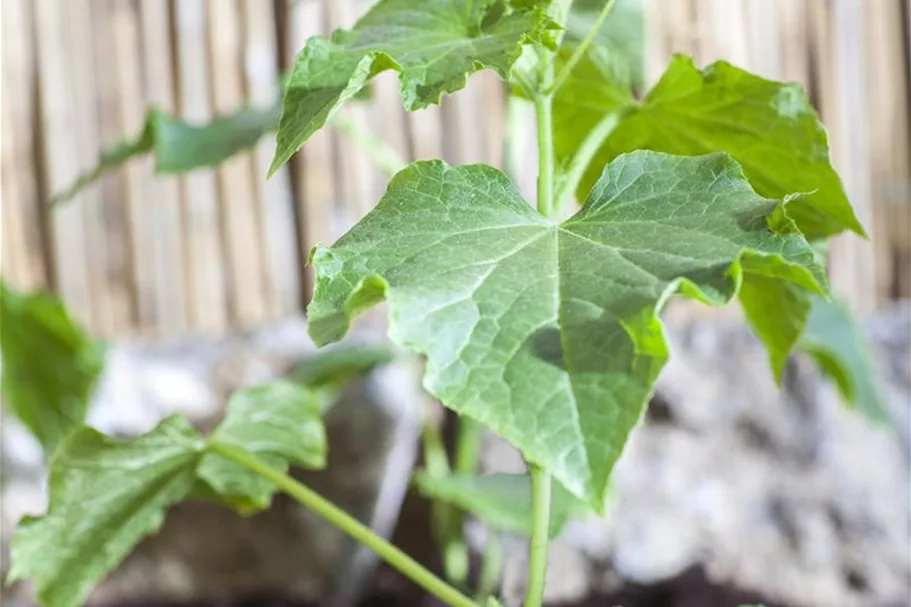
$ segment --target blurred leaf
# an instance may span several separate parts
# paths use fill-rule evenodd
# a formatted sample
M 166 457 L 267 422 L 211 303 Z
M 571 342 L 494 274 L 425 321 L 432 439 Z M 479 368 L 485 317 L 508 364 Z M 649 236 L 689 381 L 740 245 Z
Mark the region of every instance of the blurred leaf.
M 523 474 L 494 474 L 481 476 L 461 475 L 437 476 L 418 471 L 414 478 L 415 484 L 421 494 L 429 499 L 449 503 L 473 515 L 494 529 L 530 536 L 532 528 L 532 494 L 530 477 Z M 554 483 L 552 490 L 550 532 L 551 537 L 557 536 L 569 518 L 588 516 L 593 513 L 592 509 L 568 492 L 558 483 Z
M 289 379 L 312 388 L 335 387 L 368 373 L 377 367 L 392 362 L 396 356 L 391 348 L 379 346 L 343 345 L 335 348 L 324 348 L 302 359 L 289 374 Z
M 72 430 L 81 426 L 84 422 L 93 388 L 104 366 L 104 351 L 101 345 L 92 341 L 70 316 L 60 301 L 45 293 L 20 294 L 13 290 L 0 279 L 0 357 L 2 361 L 0 385 L 4 402 L 40 442 L 46 454 L 50 455 L 58 443 Z
M 236 392 L 230 399 L 225 417 L 210 436 L 210 441 L 239 448 L 251 453 L 274 468 L 285 471 L 291 463 L 311 470 L 325 467 L 327 446 L 318 397 L 313 391 L 290 381 L 280 380 Z M 199 468 L 199 476 L 219 495 L 245 513 L 262 509 L 268 506 L 275 488 L 271 483 L 214 452 L 204 456 Z
M 196 464 L 206 445 L 185 419 L 175 416 L 167 419 L 149 433 L 131 442 L 115 441 L 87 427 L 74 431 L 61 443 L 51 462 L 49 488 L 50 501 L 47 515 L 27 518 L 20 522 L 11 543 L 11 568 L 7 582 L 30 577 L 43 607 L 77 607 L 82 604 L 90 589 L 124 558 L 141 539 L 156 532 L 163 522 L 165 509 L 184 498 L 193 486 Z
M 638 90 L 642 88 L 644 81 L 645 31 L 645 19 L 641 0 L 616 0 L 607 18 L 594 39 L 591 48 L 608 63 L 613 80 L 617 85 Z M 604 6 L 607 0 L 574 0 L 566 24 L 562 46 L 573 48 L 585 38 Z
M 347 101 L 377 74 L 388 69 L 398 70 L 406 109 L 413 110 L 439 103 L 441 96 L 464 88 L 468 75 L 482 68 L 490 68 L 506 79 L 524 43 L 538 41 L 552 25 L 543 9 L 547 0 L 527 1 L 513 8 L 504 0 L 478 2 L 471 0 L 380 0 L 349 30 L 336 30 L 330 39 L 311 37 L 298 55 L 286 87 L 272 172 L 283 164 Z
M 824 373 L 833 379 L 845 401 L 876 421 L 884 422 L 890 420 L 879 382 L 880 378 L 870 346 L 861 328 L 845 304 L 839 300 L 813 297 L 806 329 L 799 342 L 799 348 L 811 355 Z
M 151 153 L 155 160 L 155 169 L 158 173 L 173 174 L 209 167 L 215 167 L 236 154 L 252 146 L 268 132 L 276 129 L 280 108 L 277 104 L 267 108 L 245 107 L 233 114 L 217 118 L 206 124 L 192 124 L 153 108 L 148 111 L 143 129 L 138 137 L 120 142 L 102 154 L 96 166 L 90 171 L 80 176 L 70 187 L 54 196 L 51 203 L 56 204 L 67 200 L 109 171 L 116 169 L 134 157 Z
M 326 439 L 315 394 L 309 390 L 292 382 L 280 381 L 238 392 L 230 401 L 226 417 L 206 442 L 182 416 L 170 416 L 150 432 L 130 441 L 113 440 L 86 426 L 70 433 L 55 452 L 51 462 L 48 514 L 24 519 L 16 529 L 11 548 L 12 566 L 8 581 L 31 578 L 43 607 L 75 607 L 81 605 L 92 586 L 118 565 L 140 540 L 160 528 L 167 507 L 191 496 L 214 499 L 247 513 L 267 506 L 275 488 L 210 449 L 213 443 L 251 454 L 276 469 L 287 470 L 289 462 L 312 469 L 325 465 Z
M 604 165 L 621 154 L 638 149 L 648 149 L 678 155 L 698 155 L 720 151 L 727 152 L 742 165 L 746 176 L 758 193 L 766 197 L 780 199 L 799 192 L 808 193 L 788 201 L 787 213 L 810 240 L 824 238 L 847 230 L 865 234 L 847 199 L 840 180 L 830 162 L 826 130 L 799 85 L 766 80 L 720 60 L 700 72 L 689 57 L 676 56 L 659 81 L 642 102 L 629 110 L 593 159 L 576 193 L 581 201 L 598 178 Z M 574 149 L 588 132 L 581 128 L 554 131 L 558 149 Z

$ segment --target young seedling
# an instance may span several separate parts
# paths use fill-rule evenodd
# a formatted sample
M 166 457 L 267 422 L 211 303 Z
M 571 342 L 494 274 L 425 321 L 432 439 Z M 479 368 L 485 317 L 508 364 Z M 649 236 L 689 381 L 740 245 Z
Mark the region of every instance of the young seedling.
M 848 229 L 863 234 L 829 160 L 825 130 L 799 87 L 765 80 L 720 61 L 700 72 L 687 57 L 676 57 L 656 86 L 640 100 L 630 92 L 637 75 L 618 69 L 602 32 L 615 2 L 548 0 L 381 0 L 350 30 L 308 40 L 285 84 L 273 172 L 382 70 L 398 70 L 406 109 L 420 109 L 461 88 L 473 71 L 490 68 L 535 106 L 538 168 L 536 205 L 529 205 L 504 173 L 488 165 L 449 166 L 439 160 L 413 163 L 396 174 L 376 207 L 335 244 L 313 249 L 316 289 L 308 310 L 310 334 L 318 345 L 340 340 L 357 314 L 382 301 L 388 302 L 390 340 L 426 358 L 424 388 L 468 422 L 462 434 L 468 447 L 485 426 L 513 444 L 528 462 L 528 476 L 473 477 L 476 462 L 466 456 L 418 476 L 417 485 L 433 498 L 479 516 L 495 528 L 530 535 L 525 607 L 542 604 L 549 537 L 578 509 L 603 513 L 610 474 L 634 425 L 638 424 L 668 352 L 659 313 L 675 294 L 717 306 L 738 299 L 778 375 L 803 332 L 815 301 L 825 302 L 827 286 L 817 242 Z M 13 539 L 11 579 L 31 578 L 45 607 L 72 607 L 145 536 L 157 530 L 169 505 L 193 495 L 214 498 L 247 513 L 266 507 L 273 492 L 280 489 L 355 538 L 440 600 L 457 607 L 479 604 L 287 474 L 288 466 L 320 467 L 326 448 L 315 391 L 282 382 L 235 394 L 223 424 L 209 437 L 201 437 L 178 417 L 131 442 L 116 442 L 84 427 L 66 435 L 51 460 L 49 513 L 23 522 Z M 103 171 L 134 154 L 153 152 L 163 171 L 219 162 L 272 128 L 274 117 L 263 111 L 196 131 L 156 113 L 141 136 L 103 159 Z M 815 330 L 803 342 L 833 369 L 840 354 Z M 168 134 L 180 131 L 190 140 L 176 145 Z M 867 389 L 842 381 L 845 392 Z

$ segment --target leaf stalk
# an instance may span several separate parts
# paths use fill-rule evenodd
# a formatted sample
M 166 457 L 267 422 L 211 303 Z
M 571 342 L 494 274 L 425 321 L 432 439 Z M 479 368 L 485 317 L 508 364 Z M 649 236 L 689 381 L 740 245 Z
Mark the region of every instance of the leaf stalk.
M 273 483 L 281 490 L 374 552 L 380 558 L 427 591 L 451 607 L 480 607 L 475 602 L 446 583 L 391 543 L 376 534 L 368 527 L 289 475 L 273 468 L 255 456 L 241 449 L 220 443 L 212 443 L 209 448 L 257 475 Z
M 543 602 L 543 596 L 545 584 L 548 552 L 551 497 L 551 478 L 549 473 L 541 467 L 529 463 L 529 469 L 532 485 L 532 532 L 529 551 L 528 584 L 524 603 L 524 607 L 540 607 Z
M 602 145 L 616 128 L 628 111 L 628 107 L 624 107 L 607 114 L 601 119 L 584 139 L 570 162 L 569 168 L 558 187 L 555 197 L 558 208 L 565 209 L 595 155 Z
M 569 59 L 562 67 L 551 86 L 546 90 L 548 94 L 552 94 L 562 86 L 576 65 L 593 42 L 605 20 L 613 7 L 615 0 L 608 0 L 599 14 L 594 24 L 583 40 L 577 47 Z

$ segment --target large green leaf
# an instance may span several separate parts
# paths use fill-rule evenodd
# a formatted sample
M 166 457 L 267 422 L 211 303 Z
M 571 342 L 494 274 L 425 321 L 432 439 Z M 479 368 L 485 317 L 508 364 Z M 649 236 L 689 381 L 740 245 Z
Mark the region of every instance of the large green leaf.
M 847 229 L 863 235 L 863 230 L 848 201 L 839 178 L 831 165 L 826 131 L 799 85 L 765 80 L 720 60 L 702 71 L 697 69 L 690 58 L 677 55 L 657 84 L 640 104 L 631 108 L 592 161 L 578 191 L 580 198 L 597 179 L 603 165 L 620 154 L 637 149 L 647 149 L 681 155 L 696 155 L 719 151 L 727 152 L 739 162 L 755 190 L 764 196 L 778 198 L 797 192 L 809 193 L 789 203 L 788 212 L 808 239 L 824 238 Z M 579 128 L 563 128 L 555 131 L 557 150 L 573 151 L 588 132 L 586 125 L 601 118 L 593 115 L 586 121 L 579 117 Z M 613 106 L 613 98 L 607 98 L 601 106 L 588 110 L 573 101 L 573 97 L 564 95 L 556 100 L 555 112 L 601 112 Z M 601 81 L 600 86 L 609 87 L 617 83 Z
M 206 445 L 183 418 L 170 417 L 145 436 L 131 442 L 114 441 L 89 428 L 77 430 L 61 443 L 51 462 L 48 512 L 44 516 L 21 521 L 12 541 L 9 581 L 31 577 L 43 607 L 76 607 L 81 604 L 91 587 L 122 560 L 139 540 L 155 532 L 163 522 L 165 509 L 186 496 L 195 482 L 194 467 Z
M 294 383 L 281 380 L 239 391 L 232 396 L 224 419 L 211 435 L 210 441 L 242 449 L 253 454 L 276 469 L 287 470 L 290 463 L 306 468 L 315 469 L 324 467 L 326 460 L 326 437 L 321 415 L 319 400 L 314 392 Z M 268 506 L 275 488 L 270 482 L 247 471 L 216 453 L 205 455 L 199 467 L 199 477 L 219 495 L 244 512 L 256 511 Z
M 90 339 L 69 315 L 63 305 L 52 296 L 42 293 L 25 294 L 17 293 L 0 280 L 0 358 L 2 362 L 0 386 L 4 402 L 40 442 L 46 453 L 50 454 L 66 434 L 84 422 L 92 390 L 104 364 L 103 347 Z
M 844 303 L 837 300 L 828 300 L 821 297 L 812 297 L 807 326 L 797 346 L 811 355 L 824 373 L 834 380 L 844 400 L 876 421 L 887 421 L 889 417 L 879 382 L 880 378 L 871 349 L 861 328 Z
M 34 582 L 42 607 L 78 607 L 94 584 L 121 562 L 135 544 L 161 527 L 167 507 L 189 497 L 207 497 L 249 513 L 267 506 L 275 488 L 224 457 L 211 447 L 215 443 L 259 460 L 279 470 L 286 470 L 289 462 L 309 468 L 321 467 L 325 461 L 326 438 L 315 393 L 292 382 L 277 382 L 239 392 L 230 401 L 226 417 L 207 442 L 182 417 L 172 415 L 148 433 L 131 441 L 113 440 L 85 426 L 69 434 L 56 451 L 51 462 L 48 511 L 44 516 L 27 518 L 20 522 L 12 541 L 10 580 L 29 578 Z
M 392 340 L 427 355 L 424 385 L 448 407 L 483 422 L 520 449 L 526 458 L 550 471 L 567 489 L 601 512 L 609 473 L 652 390 L 654 382 L 668 355 L 658 311 L 675 291 L 718 306 L 735 296 L 745 270 L 818 290 L 825 279 L 812 249 L 798 232 L 775 230 L 785 225 L 781 201 L 762 199 L 751 189 L 738 164 L 723 154 L 684 158 L 642 151 L 624 155 L 608 165 L 579 214 L 557 226 L 529 207 L 503 173 L 485 164 L 450 168 L 440 161 L 416 163 L 396 175 L 378 206 L 330 248 L 318 247 L 311 256 L 317 273 L 315 297 L 309 309 L 310 334 L 319 345 L 342 338 L 353 316 L 384 299 L 388 299 Z
M 531 481 L 528 475 L 518 474 L 494 474 L 481 476 L 461 475 L 437 476 L 422 472 L 415 475 L 414 482 L 421 494 L 432 500 L 437 500 L 452 504 L 478 518 L 494 529 L 530 536 L 533 526 Z M 551 500 L 551 518 L 549 532 L 551 537 L 556 537 L 570 518 L 584 516 L 592 512 L 586 505 L 557 484 L 553 488 Z
M 156 109 L 149 109 L 142 132 L 135 138 L 122 141 L 102 154 L 94 168 L 79 177 L 72 185 L 52 198 L 52 204 L 65 201 L 109 171 L 116 169 L 134 157 L 151 153 L 155 160 L 155 171 L 165 174 L 182 173 L 197 169 L 217 166 L 232 156 L 254 145 L 262 136 L 276 128 L 280 109 L 277 103 L 274 107 L 262 108 L 245 107 L 234 114 L 217 118 L 206 124 L 192 124 Z
M 379 72 L 390 69 L 399 71 L 405 106 L 411 111 L 439 102 L 441 96 L 465 87 L 467 75 L 482 68 L 490 68 L 506 79 L 524 43 L 541 40 L 545 31 L 553 27 L 541 5 L 548 4 L 543 0 L 523 3 L 522 7 L 510 8 L 505 0 L 381 0 L 349 31 L 337 30 L 329 41 L 321 37 L 311 37 L 299 54 L 286 87 L 272 172 L 284 163 L 348 100 Z

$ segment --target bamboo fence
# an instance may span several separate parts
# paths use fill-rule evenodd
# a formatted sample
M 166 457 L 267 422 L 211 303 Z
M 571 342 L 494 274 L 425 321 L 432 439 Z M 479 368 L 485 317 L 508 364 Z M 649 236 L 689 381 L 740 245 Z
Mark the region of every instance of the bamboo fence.
M 303 263 L 312 244 L 331 241 L 370 208 L 382 191 L 386 178 L 360 147 L 329 128 L 318 133 L 286 168 L 264 180 L 274 141 L 268 139 L 214 171 L 199 171 L 180 177 L 155 177 L 150 159 L 139 159 L 83 191 L 75 200 L 52 210 L 46 200 L 94 163 L 100 150 L 140 130 L 146 107 L 153 105 L 199 122 L 232 111 L 246 101 L 266 106 L 276 99 L 278 79 L 308 37 L 353 24 L 356 0 L 0 0 L 2 51 L 2 275 L 22 289 L 46 288 L 61 293 L 76 316 L 100 337 L 172 336 L 243 329 L 300 311 L 311 285 Z M 653 82 L 673 52 L 691 53 L 703 65 L 721 57 L 767 77 L 802 82 L 830 128 L 833 159 L 871 239 L 841 236 L 830 251 L 832 282 L 860 313 L 871 312 L 911 293 L 911 0 L 645 0 L 647 74 Z M 355 124 L 378 134 L 406 159 L 441 157 L 452 163 L 483 161 L 501 165 L 506 91 L 488 72 L 469 80 L 468 88 L 435 107 L 409 114 L 402 109 L 394 73 L 378 77 L 372 102 L 352 106 L 347 114 Z M 535 168 L 530 125 L 527 143 L 520 147 L 521 189 L 531 193 Z

